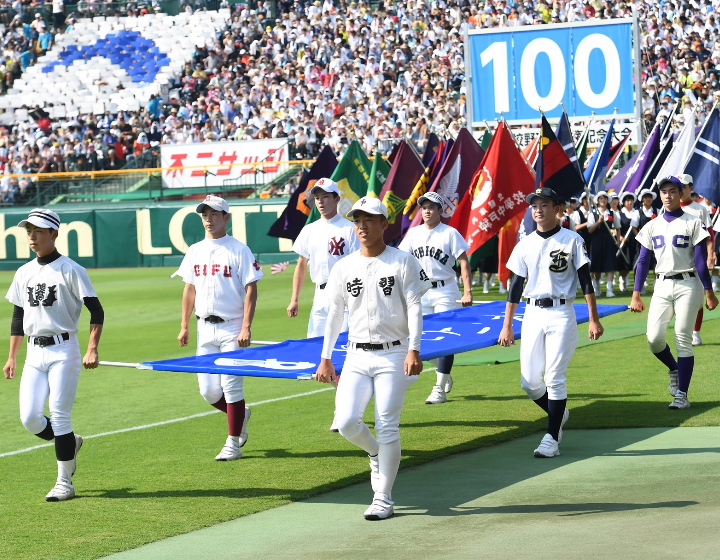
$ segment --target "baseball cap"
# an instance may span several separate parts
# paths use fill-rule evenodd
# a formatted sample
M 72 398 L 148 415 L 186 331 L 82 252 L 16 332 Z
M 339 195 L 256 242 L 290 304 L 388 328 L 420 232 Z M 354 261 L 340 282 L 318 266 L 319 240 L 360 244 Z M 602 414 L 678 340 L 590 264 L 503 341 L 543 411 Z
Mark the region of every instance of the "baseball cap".
M 593 199 L 596 205 L 601 195 L 607 197 L 609 201 L 610 200 L 610 196 L 607 191 L 602 190 L 598 192 L 594 195 Z
M 59 230 L 60 223 L 60 219 L 57 213 L 47 209 L 36 208 L 30 211 L 28 218 L 18 223 L 18 227 L 25 227 L 28 223 L 37 226 L 35 227 Z
M 362 211 L 371 214 L 381 215 L 387 218 L 388 216 L 388 211 L 386 206 L 377 198 L 365 196 L 355 202 L 350 211 L 345 216 L 349 218 L 353 218 L 355 211 Z
M 317 189 L 321 189 L 326 192 L 340 194 L 339 185 L 331 179 L 327 178 L 321 178 L 314 184 L 310 191 L 311 195 L 313 195 Z
M 687 174 L 683 174 L 678 177 L 683 185 L 688 185 L 693 183 L 693 178 L 691 175 Z
M 526 197 L 526 203 L 531 204 L 534 198 L 538 197 L 550 200 L 557 204 L 558 204 L 558 196 L 556 192 L 552 189 L 548 187 L 538 187 Z
M 624 192 L 621 197 L 623 203 L 628 198 L 632 198 L 632 199 L 634 203 L 637 199 L 635 193 L 631 192 Z
M 221 198 L 217 196 L 213 195 L 207 195 L 203 201 L 203 202 L 198 205 L 196 209 L 196 213 L 202 213 L 205 206 L 207 206 L 213 209 L 218 211 L 229 212 L 229 206 L 228 202 Z
M 665 178 L 664 178 L 659 181 L 658 182 L 658 189 L 662 186 L 667 183 L 670 183 L 674 185 L 680 190 L 683 188 L 683 185 L 679 178 L 673 176 L 669 176 Z
M 639 196 L 641 200 L 645 195 L 650 195 L 654 201 L 657 197 L 656 193 L 649 189 L 644 189 L 640 191 Z
M 418 205 L 421 206 L 423 202 L 428 201 L 438 204 L 442 207 L 443 205 L 443 200 L 441 196 L 436 192 L 427 192 L 418 199 Z

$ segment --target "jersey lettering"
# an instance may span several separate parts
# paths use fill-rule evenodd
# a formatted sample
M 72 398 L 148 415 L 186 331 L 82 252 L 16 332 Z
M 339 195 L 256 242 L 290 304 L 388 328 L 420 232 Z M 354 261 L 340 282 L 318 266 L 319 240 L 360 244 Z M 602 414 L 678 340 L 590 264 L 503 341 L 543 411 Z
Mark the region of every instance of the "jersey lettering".
M 47 287 L 45 283 L 38 283 L 35 287 L 27 286 L 29 306 L 34 307 L 38 307 L 42 302 L 42 306 L 47 307 L 51 307 L 56 300 L 57 302 L 56 289 L 56 285 Z
M 689 246 L 689 236 L 678 234 L 673 237 L 673 245 L 676 247 L 681 248 L 685 248 Z
M 427 281 L 430 279 L 422 268 L 420 271 L 420 280 L 423 281 Z
M 569 253 L 564 252 L 559 249 L 550 252 L 550 256 L 552 259 L 552 263 L 548 269 L 552 272 L 558 273 L 566 271 L 568 268 L 568 261 Z
M 220 276 L 221 266 L 223 273 L 223 277 L 232 277 L 232 267 L 228 265 L 222 265 L 214 263 L 210 265 L 210 276 Z M 207 276 L 207 264 L 201 266 L 197 264 L 193 266 L 194 273 L 196 277 Z
M 346 287 L 348 292 L 354 297 L 358 297 L 363 287 L 362 282 L 359 278 L 355 278 L 352 282 L 347 282 Z
M 220 271 L 220 265 L 218 264 L 212 264 L 211 267 L 211 275 L 214 276 Z
M 428 256 L 436 260 L 445 266 L 448 262 L 450 255 L 445 253 L 440 249 L 432 247 L 424 246 L 412 251 L 412 254 L 418 259 L 423 257 Z
M 340 255 L 344 255 L 345 242 L 343 238 L 336 239 L 335 237 L 331 237 L 329 244 L 329 253 L 333 255 L 339 256 Z
M 223 271 L 223 276 L 226 277 L 232 277 L 231 268 L 230 266 L 226 265 L 225 264 Z
M 381 289 L 382 289 L 385 296 L 391 296 L 393 287 L 395 284 L 395 280 L 394 276 L 390 276 L 381 278 L 378 284 Z
M 653 236 L 652 239 L 654 249 L 659 249 L 665 246 L 665 241 L 663 236 L 661 235 L 657 235 L 659 236 Z

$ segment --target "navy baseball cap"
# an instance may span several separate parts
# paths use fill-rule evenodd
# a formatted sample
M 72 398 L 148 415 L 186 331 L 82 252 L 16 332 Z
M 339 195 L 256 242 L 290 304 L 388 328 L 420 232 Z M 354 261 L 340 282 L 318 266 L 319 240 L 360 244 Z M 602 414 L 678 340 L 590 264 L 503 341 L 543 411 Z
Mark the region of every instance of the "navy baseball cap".
M 677 187 L 679 190 L 683 190 L 683 184 L 679 178 L 673 176 L 669 176 L 662 179 L 658 182 L 658 188 L 662 187 L 665 183 L 670 183 Z
M 526 197 L 526 203 L 531 204 L 534 198 L 538 197 L 546 199 L 553 201 L 557 206 L 559 199 L 557 193 L 553 189 L 546 187 L 538 187 Z

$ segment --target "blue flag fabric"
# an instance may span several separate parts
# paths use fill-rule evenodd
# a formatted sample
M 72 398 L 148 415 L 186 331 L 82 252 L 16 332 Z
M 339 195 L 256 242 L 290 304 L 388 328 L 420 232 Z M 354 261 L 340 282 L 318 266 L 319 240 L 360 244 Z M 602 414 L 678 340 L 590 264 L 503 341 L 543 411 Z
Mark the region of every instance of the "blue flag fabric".
M 691 156 L 686 166 L 684 173 L 689 174 L 693 177 L 693 183 L 694 191 L 716 204 L 720 203 L 720 117 L 718 107 L 715 106 L 708 117 L 701 134 L 698 138 Z
M 578 160 L 572 135 L 572 133 L 567 113 L 563 109 L 563 114 L 556 128 L 555 134 L 562 147 L 579 175 L 582 175 L 582 171 Z
M 605 185 L 605 177 L 608 171 L 610 151 L 614 125 L 614 118 L 600 146 L 593 155 L 587 167 L 584 172 L 585 181 L 590 191 L 594 194 L 604 189 Z
M 290 340 L 277 344 L 220 353 L 158 361 L 144 362 L 140 368 L 162 371 L 208 373 L 294 379 L 307 377 L 315 373 L 319 364 L 323 341 L 323 336 L 300 340 Z M 421 359 L 426 360 L 492 346 L 497 343 L 503 323 L 506 304 L 505 300 L 487 303 L 424 316 L 423 334 L 421 345 Z M 336 369 L 340 371 L 345 361 L 347 350 L 347 333 L 341 333 L 331 358 Z M 627 305 L 597 305 L 600 317 L 628 310 Z M 521 303 L 516 312 L 513 323 L 515 337 L 519 338 L 526 303 Z M 574 304 L 578 324 L 588 321 L 588 312 L 586 304 Z

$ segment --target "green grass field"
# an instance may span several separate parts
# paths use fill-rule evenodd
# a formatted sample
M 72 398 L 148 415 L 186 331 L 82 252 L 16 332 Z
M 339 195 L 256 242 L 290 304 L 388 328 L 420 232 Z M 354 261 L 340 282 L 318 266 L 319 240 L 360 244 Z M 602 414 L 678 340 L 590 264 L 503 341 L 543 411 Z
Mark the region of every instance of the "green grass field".
M 213 411 L 198 394 L 195 375 L 104 367 L 83 373 L 73 415 L 75 432 L 88 437 L 79 456 L 75 482 L 78 499 L 62 503 L 45 503 L 44 496 L 54 483 L 56 470 L 52 446 L 0 457 L 4 481 L 0 489 L 0 510 L 5 518 L 0 536 L 0 557 L 11 559 L 91 559 L 215 524 L 368 479 L 367 459 L 362 452 L 328 429 L 332 418 L 334 392 L 315 382 L 246 378 L 246 397 L 249 404 L 308 393 L 312 394 L 255 405 L 249 428 L 250 438 L 241 461 L 220 464 L 213 460 L 225 439 L 225 417 L 216 413 L 145 428 L 112 433 Z M 716 347 L 720 342 L 720 321 L 710 321 L 703 327 L 704 346 L 698 349 L 689 411 L 669 411 L 666 372 L 650 353 L 642 335 L 579 348 L 568 372 L 572 417 L 567 429 L 720 425 Z M 434 373 L 424 374 L 408 393 L 402 421 L 403 467 L 543 431 L 542 412 L 521 392 L 517 362 L 494 365 L 458 366 L 453 373 L 456 383 L 447 405 L 429 407 L 423 403 L 433 384 Z M 181 281 L 169 278 L 172 269 L 146 269 L 89 271 L 107 314 L 100 350 L 101 360 L 132 362 L 186 355 L 194 350 L 177 347 Z M 290 295 L 291 270 L 276 276 L 267 275 L 261 282 L 253 337 L 262 341 L 304 337 L 311 294 L 306 288 L 299 318 L 291 320 L 284 314 Z M 44 443 L 25 431 L 18 418 L 18 380 L 4 380 L 0 392 L 1 455 Z M 626 312 L 602 320 L 608 335 L 646 317 Z M 10 303 L 0 307 L 0 320 L 9 332 Z M 0 288 L 5 294 L 13 273 L 0 272 Z M 81 346 L 87 342 L 87 312 L 82 316 Z M 480 359 L 494 348 L 462 356 Z M 477 299 L 499 299 L 499 294 L 477 295 Z M 7 354 L 7 338 L 3 339 L 0 354 Z M 628 303 L 630 298 L 617 298 L 607 302 Z M 720 312 L 705 313 L 708 320 Z

